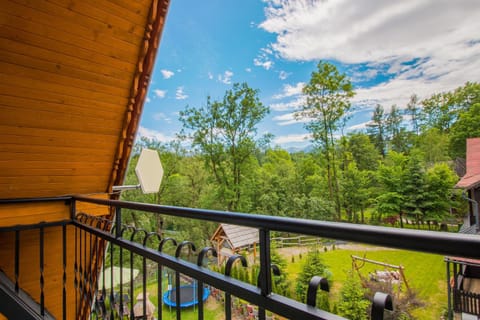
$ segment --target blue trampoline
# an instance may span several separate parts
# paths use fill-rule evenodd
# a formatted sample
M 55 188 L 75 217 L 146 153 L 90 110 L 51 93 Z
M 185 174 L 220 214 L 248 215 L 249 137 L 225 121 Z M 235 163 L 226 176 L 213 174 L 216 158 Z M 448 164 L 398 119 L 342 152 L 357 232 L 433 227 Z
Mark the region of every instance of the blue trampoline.
M 180 286 L 180 302 L 179 306 L 182 308 L 194 306 L 194 305 L 198 304 L 197 293 L 197 286 L 192 284 L 188 285 Z M 164 304 L 170 307 L 177 307 L 176 296 L 176 288 L 171 288 L 173 289 L 167 291 L 163 296 L 163 300 Z M 210 294 L 210 289 L 203 287 L 203 293 L 202 300 L 205 301 Z

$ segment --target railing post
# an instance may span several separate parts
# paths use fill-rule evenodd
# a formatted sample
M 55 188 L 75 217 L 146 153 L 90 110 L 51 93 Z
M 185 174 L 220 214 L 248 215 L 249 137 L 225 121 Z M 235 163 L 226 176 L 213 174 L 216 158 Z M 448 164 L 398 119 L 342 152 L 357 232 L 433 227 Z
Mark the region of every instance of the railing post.
M 181 311 L 180 306 L 181 302 L 180 287 L 180 274 L 177 270 L 175 273 L 176 297 L 176 312 L 177 320 L 181 320 Z M 183 248 L 183 247 L 188 246 L 190 250 L 195 251 L 196 251 L 195 245 L 192 242 L 188 241 L 184 241 L 178 245 L 176 249 L 175 256 L 178 260 L 180 258 L 181 252 Z
M 39 233 L 40 241 L 40 312 L 41 316 L 45 316 L 45 311 L 44 290 L 44 229 L 42 225 L 40 228 L 40 235 Z
M 204 285 L 202 281 L 198 280 L 197 292 L 198 308 L 198 318 L 199 320 L 203 320 L 204 317 L 203 312 L 203 293 L 204 289 L 203 287 Z M 203 265 L 203 261 L 206 256 L 208 252 L 212 252 L 213 257 L 217 257 L 217 252 L 214 248 L 210 247 L 206 247 L 202 249 L 197 258 L 197 263 L 198 267 Z
M 20 245 L 20 232 L 21 231 L 17 230 L 15 232 L 15 291 L 18 295 L 19 291 L 19 265 Z
M 119 237 L 122 231 L 122 221 L 121 212 L 121 208 L 120 206 L 116 206 L 115 209 L 115 236 L 118 237 Z
M 263 228 L 259 230 L 260 254 L 260 263 L 259 284 L 261 291 L 262 296 L 266 297 L 271 293 L 272 289 L 271 265 L 270 244 L 270 230 Z M 266 316 L 265 309 L 263 308 L 259 308 L 259 320 L 265 320 Z
M 63 224 L 62 229 L 62 251 L 63 272 L 63 276 L 62 281 L 63 279 L 62 298 L 62 320 L 66 320 L 67 309 L 66 302 L 67 297 L 66 296 L 66 291 L 67 275 L 66 271 L 67 265 L 67 226 Z

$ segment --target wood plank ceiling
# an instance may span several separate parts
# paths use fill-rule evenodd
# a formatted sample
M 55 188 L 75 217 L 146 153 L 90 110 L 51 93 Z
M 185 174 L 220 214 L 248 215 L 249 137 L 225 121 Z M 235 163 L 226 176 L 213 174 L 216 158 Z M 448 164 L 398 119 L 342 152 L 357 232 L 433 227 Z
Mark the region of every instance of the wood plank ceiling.
M 3 0 L 0 6 L 0 199 L 54 196 L 76 193 L 96 193 L 109 192 L 112 185 L 122 183 L 125 170 L 144 101 L 145 95 L 168 5 L 168 0 Z

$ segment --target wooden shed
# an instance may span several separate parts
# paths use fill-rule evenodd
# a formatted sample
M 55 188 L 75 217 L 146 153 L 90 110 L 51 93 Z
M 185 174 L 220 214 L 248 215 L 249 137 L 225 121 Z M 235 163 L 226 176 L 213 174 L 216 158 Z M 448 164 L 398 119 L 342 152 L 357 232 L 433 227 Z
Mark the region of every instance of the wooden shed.
M 169 0 L 4 0 L 0 6 L 0 269 L 9 278 L 21 284 L 21 288 L 36 301 L 44 300 L 46 308 L 54 317 L 62 318 L 62 276 L 72 280 L 73 267 L 72 260 L 68 259 L 68 273 L 63 275 L 61 258 L 62 227 L 52 227 L 40 232 L 22 231 L 20 238 L 12 231 L 14 226 L 29 226 L 41 223 L 57 222 L 71 218 L 70 208 L 59 196 L 75 194 L 87 194 L 107 198 L 113 197 L 112 186 L 122 184 L 137 130 L 169 4 Z M 66 234 L 68 257 L 72 256 L 74 234 L 69 225 Z M 83 206 L 92 214 L 110 216 L 110 212 L 91 204 Z M 75 295 L 68 294 L 68 319 L 78 318 L 73 307 Z M 39 241 L 44 245 L 40 255 L 38 245 Z M 73 285 L 64 289 L 73 291 Z
M 212 236 L 210 240 L 216 249 L 219 256 L 219 264 L 226 258 L 245 249 L 253 249 L 255 252 L 255 246 L 259 241 L 259 233 L 258 229 L 228 224 L 220 224 Z

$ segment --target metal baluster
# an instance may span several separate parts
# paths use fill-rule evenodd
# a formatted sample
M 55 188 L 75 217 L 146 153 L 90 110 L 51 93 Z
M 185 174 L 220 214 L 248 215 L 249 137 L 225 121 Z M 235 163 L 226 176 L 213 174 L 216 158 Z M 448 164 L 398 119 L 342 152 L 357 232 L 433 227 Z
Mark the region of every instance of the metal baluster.
M 19 291 L 19 270 L 20 266 L 19 265 L 20 245 L 20 232 L 21 231 L 17 230 L 15 232 L 15 291 L 18 295 Z
M 119 251 L 120 271 L 120 318 L 123 319 L 124 315 L 123 302 L 123 247 L 119 245 Z M 131 228 L 132 227 L 126 226 L 121 228 L 120 232 L 117 237 L 122 238 L 125 231 Z M 132 301 L 132 297 L 131 296 L 130 301 Z
M 181 320 L 181 313 L 180 306 L 181 302 L 180 289 L 180 274 L 177 270 L 175 273 L 176 291 L 176 312 L 177 320 Z M 187 246 L 191 250 L 194 252 L 196 251 L 195 245 L 192 242 L 188 241 L 184 241 L 178 245 L 176 249 L 175 256 L 175 257 L 179 259 L 183 247 Z
M 146 295 L 147 281 L 146 259 L 147 258 L 143 257 L 143 293 L 144 297 L 143 304 L 143 309 L 145 313 L 146 311 L 146 303 L 147 299 Z M 149 232 L 149 234 L 148 232 L 144 238 L 143 243 L 143 247 L 147 247 L 148 241 L 152 236 L 156 236 L 160 243 L 161 241 L 161 235 L 155 232 Z M 158 300 L 160 300 L 160 297 L 158 297 Z
M 329 284 L 327 279 L 322 277 L 317 276 L 313 276 L 310 281 L 307 292 L 307 302 L 306 304 L 313 307 L 316 307 L 316 300 L 318 288 L 320 288 L 322 291 L 329 292 Z
M 271 279 L 271 267 L 270 244 L 270 239 L 269 230 L 265 229 L 259 229 L 260 254 L 260 263 L 259 284 L 261 291 L 262 296 L 266 297 L 270 294 L 272 289 Z M 265 320 L 266 316 L 265 309 L 259 307 L 259 320 Z
M 247 267 L 247 263 L 246 258 L 238 254 L 237 254 L 230 256 L 226 263 L 225 271 L 225 275 L 230 277 L 232 268 L 233 265 L 236 260 L 240 260 L 243 267 Z M 229 292 L 225 292 L 225 319 L 227 320 L 231 320 L 231 295 Z
M 133 262 L 134 256 L 133 251 L 130 251 L 130 278 L 131 276 L 130 285 L 130 290 L 131 300 L 132 300 L 130 312 L 131 314 L 131 319 L 134 319 L 133 300 L 134 299 L 133 294 L 134 294 L 133 289 L 134 284 L 133 281 Z M 134 230 L 130 237 L 130 241 L 134 242 L 135 235 L 139 232 L 143 232 L 145 235 L 146 237 L 147 232 L 143 229 L 135 229 L 134 227 L 133 231 Z M 145 309 L 144 312 L 145 314 Z
M 113 267 L 114 269 L 113 260 L 113 248 L 114 246 L 112 242 L 110 242 L 110 272 L 111 276 L 110 287 L 110 319 L 114 319 L 114 310 L 115 302 L 114 291 L 113 280 L 114 276 Z
M 383 320 L 384 316 L 384 311 L 385 309 L 389 310 L 393 310 L 393 305 L 391 296 L 387 294 L 379 292 L 376 292 L 374 296 L 373 301 L 371 312 L 371 319 L 374 320 Z
M 74 243 L 75 243 L 74 256 L 74 278 L 75 298 L 75 316 L 77 316 L 78 312 L 78 294 L 77 296 L 78 288 L 78 282 L 77 278 L 78 270 L 78 266 L 77 262 L 78 252 L 77 248 L 78 242 L 78 235 L 77 231 L 78 229 L 79 228 L 75 227 L 75 235 L 74 233 L 75 238 Z
M 62 312 L 63 314 L 61 319 L 66 320 L 67 307 L 66 304 L 66 288 L 67 276 L 66 272 L 67 264 L 67 235 L 66 230 L 67 232 L 67 226 L 63 224 L 62 229 L 62 246 L 63 250 L 62 254 L 63 262 L 63 280 L 62 301 Z
M 162 270 L 162 265 L 158 264 L 157 263 L 158 283 L 157 287 L 158 305 L 158 320 L 162 320 L 162 275 L 163 277 Z M 175 239 L 171 238 L 165 238 L 159 243 L 158 252 L 162 252 L 163 248 L 166 243 L 171 242 L 175 246 L 177 246 L 177 243 Z
M 41 316 L 45 316 L 45 311 L 44 290 L 44 228 L 42 225 L 40 228 L 40 281 L 40 312 Z
M 198 310 L 198 318 L 199 320 L 203 320 L 204 317 L 203 312 L 203 302 L 204 286 L 202 281 L 198 280 L 197 292 Z M 217 252 L 214 248 L 210 247 L 206 247 L 201 250 L 201 251 L 198 256 L 197 260 L 197 264 L 198 266 L 202 266 L 203 265 L 203 261 L 206 256 L 210 251 L 214 257 L 218 257 Z

